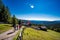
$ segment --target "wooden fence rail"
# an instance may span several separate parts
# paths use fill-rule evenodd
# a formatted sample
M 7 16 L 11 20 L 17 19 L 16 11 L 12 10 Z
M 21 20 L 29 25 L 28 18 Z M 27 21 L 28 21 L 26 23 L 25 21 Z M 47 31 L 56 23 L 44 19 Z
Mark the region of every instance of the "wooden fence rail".
M 20 33 L 17 39 L 18 40 L 23 40 L 22 36 L 23 38 L 23 34 L 25 27 L 23 25 L 21 29 L 20 28 Z

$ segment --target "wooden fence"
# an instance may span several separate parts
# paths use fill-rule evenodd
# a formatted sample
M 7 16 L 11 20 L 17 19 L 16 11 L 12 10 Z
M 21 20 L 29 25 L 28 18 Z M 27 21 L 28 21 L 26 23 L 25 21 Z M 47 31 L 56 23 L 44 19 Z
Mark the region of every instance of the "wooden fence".
M 22 36 L 23 38 L 23 34 L 25 27 L 23 25 L 21 29 L 20 28 L 20 33 L 17 39 L 18 40 L 23 40 Z

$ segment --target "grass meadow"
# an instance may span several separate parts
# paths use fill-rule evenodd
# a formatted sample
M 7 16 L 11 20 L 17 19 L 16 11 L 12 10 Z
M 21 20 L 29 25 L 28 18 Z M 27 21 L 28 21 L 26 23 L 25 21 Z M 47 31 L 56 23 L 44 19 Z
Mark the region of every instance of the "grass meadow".
M 0 34 L 11 29 L 12 29 L 12 25 L 10 24 L 0 24 Z
M 26 28 L 24 31 L 23 36 L 23 40 L 60 40 L 60 33 L 50 30 L 49 29 L 46 33 L 46 31 L 38 30 L 31 28 Z

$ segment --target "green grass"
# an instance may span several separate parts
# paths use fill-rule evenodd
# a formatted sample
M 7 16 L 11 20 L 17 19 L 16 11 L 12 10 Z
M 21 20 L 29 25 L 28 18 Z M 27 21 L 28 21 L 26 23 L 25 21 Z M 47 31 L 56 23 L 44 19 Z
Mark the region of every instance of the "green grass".
M 50 30 L 48 30 L 48 32 L 40 30 L 38 30 L 30 28 L 26 28 L 24 31 L 23 36 L 23 40 L 60 40 L 60 33 Z
M 11 24 L 0 24 L 0 34 L 11 29 L 11 27 L 12 29 Z

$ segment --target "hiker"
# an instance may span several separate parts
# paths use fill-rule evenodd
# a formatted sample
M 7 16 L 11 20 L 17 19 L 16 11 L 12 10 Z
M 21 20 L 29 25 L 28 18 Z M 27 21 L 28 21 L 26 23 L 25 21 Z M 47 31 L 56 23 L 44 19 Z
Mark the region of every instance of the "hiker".
M 21 24 L 19 24 L 18 27 L 19 30 L 21 28 Z
M 16 28 L 17 28 L 17 31 L 19 29 L 18 24 Z
M 20 30 L 22 23 L 20 20 L 18 23 L 18 27 Z
M 19 25 L 18 24 L 17 29 L 19 29 Z
M 30 20 L 29 22 L 28 20 L 27 24 L 30 28 L 31 25 Z
M 16 26 L 17 25 L 13 24 L 14 29 L 14 33 L 16 30 Z

